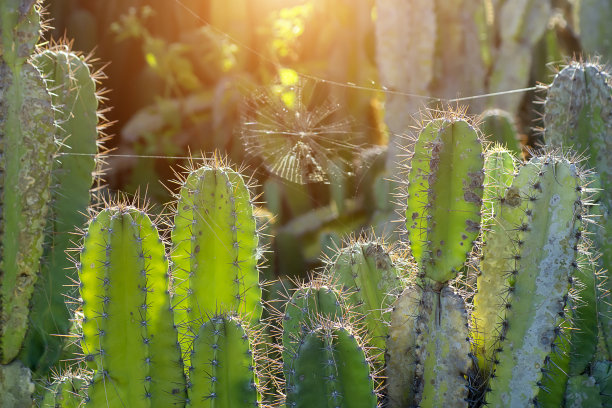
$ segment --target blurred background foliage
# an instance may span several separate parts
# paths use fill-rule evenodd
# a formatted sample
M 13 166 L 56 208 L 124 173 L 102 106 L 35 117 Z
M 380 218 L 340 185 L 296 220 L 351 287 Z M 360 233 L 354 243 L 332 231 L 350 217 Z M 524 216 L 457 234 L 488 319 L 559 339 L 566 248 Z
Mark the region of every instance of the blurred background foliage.
M 108 89 L 108 119 L 113 122 L 110 146 L 119 157 L 109 157 L 106 176 L 110 189 L 134 193 L 139 187 L 160 210 L 171 200 L 169 180 L 175 178 L 172 172 L 188 162 L 178 157 L 216 151 L 226 154 L 234 164 L 246 166 L 246 174 L 252 173 L 265 202 L 260 211 L 269 222 L 267 229 L 277 237 L 272 247 L 270 275 L 299 275 L 319 264 L 318 259 L 328 246 L 339 245 L 341 238 L 368 225 L 387 225 L 392 187 L 385 179 L 385 146 L 390 136 L 384 121 L 385 94 L 377 71 L 375 26 L 377 13 L 373 0 L 55 0 L 48 2 L 48 16 L 54 28 L 46 34 L 51 38 L 75 38 L 74 49 L 94 52 L 108 77 L 102 84 Z M 296 86 L 310 89 L 303 108 L 310 111 L 329 102 L 332 106 L 320 126 L 332 126 L 336 122 L 347 123 L 343 133 L 349 136 L 344 153 L 322 153 L 325 159 L 342 171 L 329 173 L 325 183 L 295 183 L 277 175 L 253 150 L 246 149 L 241 136 L 247 123 L 259 120 L 248 101 L 258 94 L 280 99 L 284 106 L 279 118 L 270 116 L 275 124 L 293 110 Z M 579 0 L 552 0 L 546 28 L 531 50 L 528 85 L 550 81 L 553 69 L 570 57 L 581 53 L 610 55 L 609 48 L 590 49 L 578 36 Z M 459 14 L 464 2 L 473 5 L 475 12 L 468 17 L 476 30 L 484 76 L 496 70 L 496 50 L 501 40 L 499 10 L 511 0 L 454 0 L 438 17 L 442 35 L 436 39 L 437 49 L 452 40 L 453 25 L 465 24 Z M 512 113 L 522 146 L 536 144 L 538 134 L 532 130 L 538 114 L 534 91 L 518 95 L 520 107 Z M 444 92 L 446 71 L 465 62 L 458 60 L 437 68 L 432 88 Z M 478 88 L 462 82 L 450 84 L 449 92 L 464 96 Z M 484 108 L 496 108 L 483 99 L 471 107 L 470 114 L 480 114 Z M 416 100 L 414 105 L 422 105 L 426 100 Z M 478 85 L 484 90 L 488 83 Z

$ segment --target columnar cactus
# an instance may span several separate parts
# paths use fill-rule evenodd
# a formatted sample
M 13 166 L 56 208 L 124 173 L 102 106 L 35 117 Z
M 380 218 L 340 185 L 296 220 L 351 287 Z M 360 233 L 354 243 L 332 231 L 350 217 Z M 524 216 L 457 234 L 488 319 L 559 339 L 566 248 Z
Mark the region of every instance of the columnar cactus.
M 299 347 L 299 341 L 315 322 L 322 318 L 341 323 L 350 320 L 348 308 L 350 304 L 347 300 L 347 293 L 336 288 L 331 279 L 318 278 L 299 286 L 292 294 L 285 305 L 284 312 L 277 318 L 281 321 L 282 329 L 282 354 L 284 366 L 285 377 L 288 377 L 289 366 Z
M 510 113 L 499 109 L 489 109 L 481 114 L 479 127 L 482 134 L 492 142 L 496 142 L 513 153 L 514 155 L 518 156 L 522 153 L 521 145 L 518 139 L 518 135 L 516 127 L 514 123 L 514 119 Z
M 90 202 L 90 191 L 94 181 L 98 136 L 98 98 L 95 85 L 96 75 L 91 73 L 87 59 L 70 51 L 68 46 L 59 45 L 34 56 L 33 61 L 44 77 L 48 88 L 52 90 L 52 101 L 55 109 L 56 137 L 60 142 L 59 155 L 54 161 L 52 180 L 49 234 L 45 239 L 45 260 L 41 265 L 41 274 L 32 300 L 31 325 L 21 357 L 32 368 L 43 373 L 58 361 L 65 336 L 70 330 L 69 312 L 65 305 L 66 288 L 77 276 L 71 276 L 71 262 L 64 252 L 72 247 L 74 229 L 83 227 L 86 221 L 86 212 Z M 80 155 L 69 155 L 75 151 Z
M 378 242 L 370 242 L 360 239 L 339 251 L 328 273 L 331 279 L 341 286 L 347 297 L 347 302 L 354 311 L 361 315 L 371 337 L 370 344 L 382 352 L 385 347 L 385 342 L 388 332 L 389 313 L 392 305 L 402 289 L 404 285 L 400 274 L 382 243 Z M 381 363 L 384 355 L 380 353 Z
M 53 109 L 50 96 L 39 71 L 26 60 L 30 57 L 39 36 L 40 25 L 37 2 L 29 1 L 7 0 L 0 5 L 2 44 L 0 50 L 0 116 L 2 120 L 0 127 L 0 188 L 2 199 L 1 204 L 0 252 L 0 364 L 7 364 L 16 357 L 22 345 L 29 320 L 29 304 L 38 272 L 43 240 L 43 230 L 46 223 L 52 160 L 55 151 Z
M 258 387 L 252 344 L 252 337 L 243 325 L 239 318 L 222 315 L 215 315 L 201 326 L 194 340 L 193 349 L 191 354 L 189 372 L 190 380 L 187 407 L 218 408 L 247 407 L 254 407 L 259 406 L 261 399 Z
M 286 406 L 298 408 L 323 407 L 331 408 L 340 406 L 350 408 L 372 408 L 377 407 L 377 398 L 370 364 L 363 346 L 350 328 L 341 324 L 322 321 L 311 328 L 307 333 L 303 334 L 299 342 L 299 347 L 290 362 L 289 376 L 286 380 Z
M 103 210 L 92 219 L 85 234 L 78 264 L 83 313 L 81 343 L 85 361 L 95 370 L 94 379 L 88 390 L 88 405 L 97 406 L 164 407 L 185 403 L 185 388 L 181 357 L 168 294 L 168 261 L 165 254 L 165 249 L 155 226 L 144 212 L 133 207 L 120 204 Z
M 457 272 L 463 265 L 480 231 L 481 210 L 484 174 L 483 170 L 484 156 L 478 133 L 469 123 L 460 118 L 454 118 L 450 113 L 448 118 L 435 119 L 428 123 L 422 130 L 417 141 L 410 171 L 408 175 L 406 219 L 406 227 L 412 253 L 424 277 L 443 284 L 456 276 Z
M 228 313 L 238 313 L 247 321 L 254 323 L 259 321 L 262 312 L 258 265 L 259 257 L 257 228 L 250 193 L 241 175 L 225 166 L 216 158 L 189 174 L 182 185 L 178 198 L 172 233 L 172 259 L 173 295 L 172 304 L 175 320 L 182 344 L 189 334 L 196 335 L 203 318 L 222 310 Z M 184 348 L 184 354 L 189 350 Z
M 486 264 L 482 265 L 483 273 L 497 273 L 497 278 L 505 282 L 505 289 L 489 294 L 489 301 L 498 312 L 494 330 L 497 337 L 494 347 L 485 348 L 485 353 L 491 353 L 489 359 L 494 365 L 486 399 L 487 403 L 496 406 L 523 407 L 535 402 L 543 372 L 548 366 L 553 345 L 557 336 L 561 332 L 560 324 L 568 297 L 569 281 L 576 259 L 579 231 L 579 219 L 582 213 L 581 197 L 582 179 L 576 164 L 564 158 L 551 155 L 532 159 L 527 165 L 523 166 L 507 191 L 501 213 L 514 217 L 504 223 L 505 229 L 497 233 L 509 236 L 512 256 L 505 258 L 508 263 L 495 271 L 486 269 Z M 479 285 L 479 296 L 483 296 L 489 289 Z M 475 301 L 475 307 L 485 307 L 483 302 Z M 495 231 L 487 237 L 491 242 L 494 238 Z
M 480 232 L 484 156 L 478 133 L 461 115 L 451 114 L 446 117 L 434 119 L 424 126 L 416 143 L 408 176 L 406 222 L 411 251 L 418 264 L 419 284 L 406 290 L 393 307 L 389 334 L 387 360 L 389 383 L 389 400 L 392 407 L 401 407 L 409 405 L 430 406 L 467 406 L 468 389 L 465 379 L 471 363 L 469 357 L 470 349 L 467 312 L 463 298 L 446 285 L 464 265 Z
M 601 189 L 594 197 L 594 206 L 591 212 L 596 215 L 596 226 L 590 225 L 589 230 L 594 233 L 593 238 L 602 256 L 598 261 L 603 270 L 612 270 L 612 164 L 610 160 L 612 153 L 612 134 L 609 130 L 612 126 L 612 78 L 599 64 L 573 61 L 558 73 L 547 90 L 544 119 L 544 137 L 547 144 L 556 147 L 562 146 L 570 148 L 588 157 L 588 165 L 596 171 L 592 186 Z M 612 308 L 609 301 L 599 300 L 597 306 L 608 354 L 612 357 Z M 612 279 L 607 279 L 604 283 L 606 292 L 612 288 Z

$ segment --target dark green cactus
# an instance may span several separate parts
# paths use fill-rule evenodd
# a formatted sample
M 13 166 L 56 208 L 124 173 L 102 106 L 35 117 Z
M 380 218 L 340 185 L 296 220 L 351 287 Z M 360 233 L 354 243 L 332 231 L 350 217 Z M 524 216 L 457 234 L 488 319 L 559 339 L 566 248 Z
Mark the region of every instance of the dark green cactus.
M 348 408 L 372 408 L 377 407 L 377 400 L 371 368 L 363 346 L 350 328 L 341 324 L 323 321 L 301 336 L 299 347 L 290 363 L 290 373 L 286 381 L 286 406 L 296 408 L 325 407 L 332 408 L 340 406 Z
M 137 407 L 144 406 L 168 407 L 185 401 L 185 387 L 179 347 L 168 294 L 168 262 L 163 244 L 155 226 L 144 212 L 133 207 L 120 204 L 102 211 L 93 218 L 85 235 L 78 265 L 83 314 L 81 343 L 85 360 L 95 371 L 93 382 L 88 389 L 88 404 L 94 406 L 100 405 Z
M 592 213 L 596 215 L 596 226 L 590 224 L 589 231 L 593 233 L 593 239 L 601 254 L 598 264 L 605 270 L 612 270 L 612 163 L 610 159 L 612 152 L 612 134 L 609 130 L 612 126 L 612 81 L 609 74 L 598 64 L 573 61 L 556 75 L 552 84 L 548 87 L 545 105 L 544 123 L 545 127 L 544 136 L 547 144 L 556 147 L 561 146 L 568 147 L 588 157 L 588 166 L 596 170 L 592 186 L 601 189 L 594 197 L 594 205 Z M 600 299 L 597 307 L 601 311 L 599 315 L 609 356 L 612 355 L 612 308 L 609 302 Z M 608 278 L 604 283 L 605 291 L 609 291 L 612 285 Z
M 239 318 L 222 315 L 215 315 L 201 326 L 193 342 L 193 349 L 191 354 L 189 372 L 190 380 L 187 407 L 227 408 L 238 407 L 254 407 L 259 406 L 261 399 L 258 387 L 252 344 L 252 337 L 243 325 Z
M 82 373 L 66 374 L 55 379 L 52 383 L 38 389 L 35 399 L 35 406 L 38 408 L 81 408 L 85 399 L 85 392 L 89 379 Z
M 38 39 L 40 27 L 37 2 L 10 0 L 0 4 L 2 46 L 0 56 L 0 116 L 2 120 L 0 127 L 0 189 L 2 197 L 1 207 L 0 268 L 0 364 L 6 364 L 15 358 L 20 350 L 29 321 L 29 304 L 38 272 L 43 240 L 43 232 L 46 222 L 52 161 L 55 150 L 53 111 L 51 100 L 39 71 L 27 61 Z
M 189 335 L 198 333 L 200 319 L 221 310 L 231 313 L 238 313 L 248 321 L 254 323 L 259 321 L 262 312 L 258 265 L 259 257 L 257 228 L 250 193 L 241 175 L 225 166 L 215 158 L 203 166 L 191 172 L 183 183 L 178 198 L 172 233 L 173 250 L 172 255 L 173 296 L 172 305 L 181 343 Z
M 49 234 L 45 240 L 44 260 L 41 265 L 41 274 L 32 300 L 31 325 L 21 357 L 30 367 L 42 373 L 48 371 L 59 359 L 66 334 L 70 331 L 69 311 L 65 304 L 66 287 L 71 285 L 76 278 L 72 263 L 64 252 L 73 247 L 75 229 L 83 227 L 87 219 L 85 214 L 90 203 L 90 190 L 93 186 L 98 139 L 98 98 L 96 91 L 95 78 L 86 59 L 70 51 L 69 47 L 61 45 L 36 55 L 33 60 L 45 78 L 47 85 L 52 91 L 52 100 L 56 114 L 56 137 L 61 143 L 58 157 L 54 162 L 52 180 Z M 81 153 L 78 155 L 69 155 L 73 152 Z

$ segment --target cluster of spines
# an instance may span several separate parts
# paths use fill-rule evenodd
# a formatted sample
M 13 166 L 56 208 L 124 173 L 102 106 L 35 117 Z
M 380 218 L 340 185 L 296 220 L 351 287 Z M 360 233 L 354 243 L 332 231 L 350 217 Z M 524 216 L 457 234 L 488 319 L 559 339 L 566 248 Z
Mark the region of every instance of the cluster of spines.
M 187 333 L 197 331 L 197 324 L 205 316 L 216 312 L 219 308 L 240 314 L 244 318 L 254 323 L 259 321 L 262 311 L 260 282 L 258 264 L 261 255 L 258 246 L 258 232 L 250 192 L 241 175 L 228 167 L 224 161 L 216 156 L 197 169 L 192 166 L 191 171 L 180 183 L 182 188 L 177 196 L 176 212 L 172 232 L 173 249 L 172 282 L 173 297 L 172 304 L 182 344 Z M 188 344 L 182 350 L 188 360 Z
M 168 291 L 168 264 L 164 247 L 156 228 L 143 211 L 124 203 L 103 210 L 92 219 L 83 240 L 78 267 L 80 281 L 81 305 L 83 313 L 81 341 L 84 357 L 89 367 L 95 370 L 93 381 L 88 390 L 87 403 L 94 405 L 106 401 L 133 406 L 166 406 L 184 401 L 184 380 L 177 334 L 173 327 Z M 131 388 L 126 385 L 138 379 L 142 387 Z
M 65 373 L 62 375 L 54 376 L 52 382 L 44 385 L 39 385 L 34 395 L 34 405 L 37 408 L 78 408 L 82 406 L 85 398 L 85 392 L 87 385 L 90 381 L 87 374 L 83 372 L 77 372 L 73 373 Z
M 238 317 L 224 314 L 216 314 L 200 326 L 198 333 L 194 336 L 190 359 L 187 407 L 216 407 L 220 408 L 243 407 L 257 407 L 261 405 L 261 395 L 264 387 L 259 383 L 258 368 L 261 362 L 256 356 L 255 349 L 256 333 L 247 327 L 248 325 Z
M 583 216 L 581 196 L 583 182 L 579 167 L 568 159 L 551 153 L 534 159 L 522 168 L 505 197 L 508 212 L 515 207 L 519 218 L 510 220 L 514 225 L 496 233 L 509 235 L 511 247 L 510 255 L 501 266 L 509 269 L 496 271 L 504 283 L 504 289 L 487 295 L 499 298 L 498 316 L 495 323 L 495 340 L 484 351 L 476 354 L 483 359 L 489 359 L 484 366 L 490 378 L 485 398 L 488 404 L 538 404 L 538 387 L 542 387 L 542 377 L 550 368 L 551 351 L 555 351 L 558 336 L 562 334 L 570 286 L 572 282 L 572 268 L 577 268 L 576 257 L 580 233 L 578 225 Z M 479 285 L 479 294 L 487 291 L 487 287 Z M 525 341 L 529 342 L 529 353 L 522 347 Z M 491 330 L 491 324 L 485 328 L 481 326 L 479 330 Z M 544 269 L 540 273 L 536 270 L 529 272 L 530 268 Z M 483 264 L 483 274 L 489 272 Z M 480 303 L 475 299 L 477 311 Z

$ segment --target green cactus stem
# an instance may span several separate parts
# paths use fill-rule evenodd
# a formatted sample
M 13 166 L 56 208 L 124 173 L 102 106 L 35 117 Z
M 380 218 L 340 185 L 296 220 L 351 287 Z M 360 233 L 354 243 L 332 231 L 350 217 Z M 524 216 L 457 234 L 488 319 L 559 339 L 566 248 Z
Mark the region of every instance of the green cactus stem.
M 416 286 L 406 289 L 394 305 L 388 339 L 386 375 L 388 379 L 388 394 L 390 407 L 402 407 L 409 406 L 432 407 L 444 406 L 457 407 L 467 407 L 468 388 L 465 378 L 471 365 L 467 315 L 464 300 L 449 287 L 445 286 L 440 290 L 436 290 L 432 287 L 423 288 Z
M 98 98 L 96 94 L 95 78 L 86 59 L 71 52 L 65 45 L 36 54 L 33 61 L 44 76 L 48 87 L 52 90 L 52 100 L 56 114 L 56 137 L 61 143 L 58 157 L 54 162 L 52 180 L 50 217 L 51 223 L 45 242 L 44 261 L 41 265 L 41 274 L 32 299 L 31 325 L 21 357 L 32 368 L 43 374 L 59 360 L 65 337 L 71 326 L 69 311 L 65 304 L 66 289 L 76 278 L 72 263 L 64 251 L 73 247 L 74 231 L 83 227 L 87 219 L 86 212 L 90 202 L 90 190 L 93 184 L 96 161 L 98 130 Z M 82 153 L 92 155 L 61 155 L 70 152 Z
M 410 171 L 408 177 L 406 219 L 406 226 L 412 252 L 424 276 L 435 281 L 442 283 L 454 278 L 465 262 L 480 231 L 482 197 L 483 193 L 483 175 L 484 156 L 481 143 L 477 132 L 467 121 L 451 113 L 445 118 L 431 121 L 422 130 L 417 141 Z
M 38 394 L 35 403 L 36 408 L 78 408 L 82 407 L 86 396 L 85 391 L 88 382 L 88 378 L 82 374 L 68 374 L 56 379 L 51 383 L 37 391 Z
M 547 144 L 556 147 L 562 146 L 571 148 L 575 151 L 588 157 L 588 166 L 594 169 L 596 174 L 592 186 L 601 189 L 594 197 L 595 206 L 592 211 L 596 216 L 597 226 L 588 226 L 601 255 L 598 262 L 602 269 L 612 270 L 612 164 L 610 160 L 612 153 L 612 136 L 610 132 L 612 125 L 612 81 L 609 74 L 598 64 L 573 61 L 555 76 L 552 84 L 548 87 L 545 105 L 544 123 L 545 127 L 544 136 Z M 612 309 L 610 302 L 600 301 L 599 306 L 601 323 L 609 355 L 612 355 Z M 603 285 L 608 292 L 612 286 L 610 279 Z
M 85 360 L 96 369 L 93 382 L 88 389 L 88 406 L 166 407 L 185 402 L 185 387 L 179 347 L 168 294 L 168 261 L 165 254 L 165 249 L 155 226 L 144 212 L 131 206 L 121 204 L 103 210 L 92 219 L 85 235 L 80 257 L 79 272 L 83 314 L 81 343 Z
M 609 64 L 612 60 L 612 26 L 608 23 L 612 17 L 612 4 L 604 0 L 575 0 L 573 6 L 573 16 L 575 20 L 575 24 L 580 38 L 580 42 L 585 55 L 601 55 L 604 63 Z
M 390 311 L 393 303 L 405 285 L 388 252 L 381 242 L 359 239 L 339 251 L 328 273 L 331 279 L 337 283 L 347 295 L 347 302 L 352 310 L 363 316 L 363 320 L 371 338 L 369 344 L 381 351 L 385 349 L 385 342 L 388 332 L 388 322 L 390 318 Z M 381 353 L 377 360 L 382 364 L 384 357 Z
M 503 298 L 500 310 L 501 318 L 497 328 L 498 342 L 495 347 L 493 360 L 496 364 L 489 383 L 489 391 L 486 395 L 486 402 L 493 406 L 524 407 L 535 403 L 543 372 L 549 361 L 553 345 L 560 330 L 560 316 L 564 315 L 569 289 L 569 278 L 576 260 L 576 250 L 580 224 L 577 220 L 582 216 L 581 193 L 582 182 L 580 172 L 576 165 L 568 160 L 551 154 L 533 159 L 521 169 L 506 194 L 505 200 L 510 207 L 521 208 L 524 217 L 510 229 L 500 233 L 512 235 L 515 252 L 511 259 L 513 263 L 502 278 L 507 280 L 507 290 L 496 295 Z
M 483 222 L 488 228 L 490 223 L 495 222 L 496 213 L 499 213 L 502 199 L 504 197 L 506 190 L 510 187 L 516 168 L 517 161 L 511 152 L 497 143 L 492 147 L 486 150 L 484 166 L 485 171 L 483 201 Z M 486 228 L 482 235 L 486 235 Z
M 10 0 L 2 2 L 0 9 L 2 47 L 0 65 L 0 154 L 0 211 L 0 364 L 6 364 L 16 357 L 22 345 L 28 324 L 29 304 L 37 277 L 42 250 L 43 232 L 46 222 L 52 161 L 55 150 L 53 112 L 51 100 L 39 71 L 26 61 L 37 41 L 40 28 L 38 12 L 39 5 L 31 1 L 27 2 Z
M 319 318 L 322 317 L 328 320 L 342 323 L 350 319 L 348 309 L 347 294 L 335 288 L 330 279 L 317 278 L 296 288 L 285 306 L 283 315 L 279 316 L 282 320 L 282 337 L 284 370 L 287 377 L 290 362 L 295 355 L 299 346 L 299 341 Z
M 251 323 L 259 322 L 262 312 L 261 299 L 262 293 L 259 283 L 258 261 L 259 257 L 257 228 L 250 193 L 241 175 L 225 166 L 216 159 L 191 172 L 184 182 L 179 193 L 172 234 L 173 250 L 172 255 L 173 295 L 172 304 L 184 354 L 189 351 L 188 336 L 197 334 L 202 319 L 221 310 L 230 313 L 238 313 Z
M 596 383 L 595 379 L 586 375 L 580 375 L 578 376 L 570 377 L 568 381 L 565 408 L 580 408 L 589 407 L 596 408 L 603 407 L 602 400 L 600 394 L 600 390 Z
M 218 408 L 249 407 L 259 406 L 261 398 L 259 393 L 251 338 L 239 318 L 221 315 L 216 315 L 202 325 L 194 342 L 190 360 L 192 364 L 189 368 L 190 382 L 187 407 Z
M 286 380 L 287 397 L 286 406 L 296 408 L 324 407 L 331 408 L 340 406 L 348 408 L 372 408 L 377 407 L 377 398 L 369 363 L 362 344 L 350 328 L 337 323 L 321 322 L 321 324 L 312 329 L 301 338 L 299 347 L 290 364 L 291 368 L 289 376 Z

